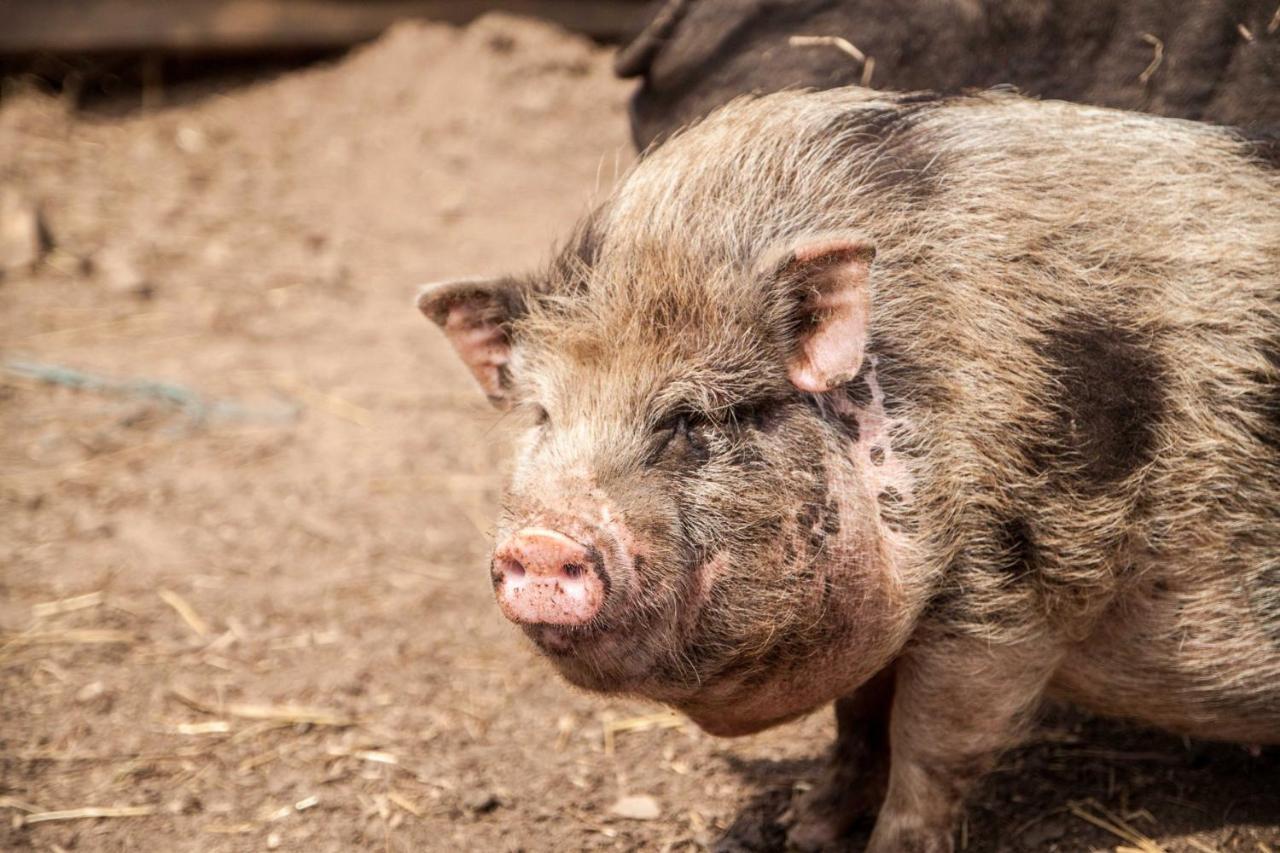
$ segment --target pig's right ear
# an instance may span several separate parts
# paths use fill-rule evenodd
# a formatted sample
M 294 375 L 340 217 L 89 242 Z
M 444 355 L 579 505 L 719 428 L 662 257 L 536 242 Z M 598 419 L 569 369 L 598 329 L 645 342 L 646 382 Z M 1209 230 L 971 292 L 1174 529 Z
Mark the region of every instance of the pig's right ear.
M 417 298 L 418 309 L 443 330 L 456 351 L 495 406 L 506 409 L 510 404 L 510 386 L 509 367 L 512 347 L 511 324 L 522 312 L 524 289 L 518 281 L 505 277 L 450 280 L 425 285 Z
M 789 248 L 772 266 L 776 286 L 781 288 L 792 334 L 786 367 L 790 381 L 800 390 L 815 393 L 827 392 L 851 380 L 861 369 L 868 340 L 871 310 L 870 270 L 876 254 L 873 244 L 861 239 L 837 236 L 810 240 Z

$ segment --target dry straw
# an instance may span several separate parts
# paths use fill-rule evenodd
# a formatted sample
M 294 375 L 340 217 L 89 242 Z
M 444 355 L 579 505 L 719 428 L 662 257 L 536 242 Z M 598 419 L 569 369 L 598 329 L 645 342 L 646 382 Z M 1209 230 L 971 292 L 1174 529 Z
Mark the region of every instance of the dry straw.
M 1079 818 L 1121 839 L 1131 846 L 1122 845 L 1116 848 L 1117 853 L 1168 853 L 1167 849 L 1134 828 L 1123 819 L 1109 811 L 1094 800 L 1088 800 L 1069 803 L 1067 807 L 1070 812 Z
M 181 688 L 175 687 L 170 690 L 177 699 L 195 710 L 212 715 L 237 717 L 245 719 L 288 724 L 304 724 L 335 727 L 347 727 L 355 724 L 356 720 L 351 716 L 327 709 L 288 704 L 282 705 L 247 703 L 223 703 L 215 705 L 203 702 Z
M 789 37 L 788 44 L 794 47 L 805 47 L 818 46 L 833 47 L 851 57 L 862 66 L 860 85 L 869 88 L 876 64 L 874 57 L 870 57 L 845 38 L 837 36 L 814 36 L 794 35 Z
M 147 816 L 155 813 L 155 808 L 151 806 L 128 806 L 124 807 L 88 807 L 64 810 L 39 812 L 17 816 L 14 822 L 19 827 L 38 823 L 96 818 L 121 818 Z
M 191 630 L 202 639 L 208 638 L 212 632 L 209 625 L 181 595 L 168 589 L 161 589 L 157 592 L 161 599 L 178 614 Z

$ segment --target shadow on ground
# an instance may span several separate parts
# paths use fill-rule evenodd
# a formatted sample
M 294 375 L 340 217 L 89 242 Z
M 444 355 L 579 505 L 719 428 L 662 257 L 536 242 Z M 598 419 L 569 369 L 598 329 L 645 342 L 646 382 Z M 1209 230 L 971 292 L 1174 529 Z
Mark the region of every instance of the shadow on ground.
M 1166 850 L 1269 850 L 1249 829 L 1272 824 L 1280 812 L 1280 752 L 1271 749 L 1256 755 L 1241 746 L 1193 741 L 1115 721 L 1092 718 L 1070 711 L 1050 712 L 1034 743 L 1008 754 L 970 803 L 957 847 L 970 853 L 1012 853 L 1016 851 L 1054 851 L 1113 850 L 1119 845 L 1137 846 L 1141 838 L 1151 839 Z M 786 815 L 802 782 L 819 776 L 825 757 L 802 760 L 739 759 L 726 755 L 726 765 L 757 793 L 741 808 L 715 849 L 720 853 L 761 853 L 786 850 Z M 870 835 L 871 818 L 861 821 L 835 853 L 861 851 Z M 1208 849 L 1199 838 L 1212 837 L 1217 846 Z M 1198 845 L 1181 840 L 1196 834 Z

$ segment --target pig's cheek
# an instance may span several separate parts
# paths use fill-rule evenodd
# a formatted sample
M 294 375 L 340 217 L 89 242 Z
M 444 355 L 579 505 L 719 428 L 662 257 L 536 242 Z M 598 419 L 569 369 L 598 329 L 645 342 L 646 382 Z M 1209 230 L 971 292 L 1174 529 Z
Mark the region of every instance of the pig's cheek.
M 607 535 L 616 551 L 615 575 L 614 580 L 620 594 L 627 590 L 632 594 L 644 584 L 638 573 L 651 557 L 650 550 L 644 541 L 636 535 L 621 516 L 598 489 L 592 489 L 591 500 L 598 502 L 597 524 Z
M 593 490 L 593 497 L 599 500 L 598 524 L 612 535 L 620 547 L 633 559 L 638 556 L 643 557 L 647 555 L 641 554 L 641 545 L 629 527 L 612 507 L 597 490 Z

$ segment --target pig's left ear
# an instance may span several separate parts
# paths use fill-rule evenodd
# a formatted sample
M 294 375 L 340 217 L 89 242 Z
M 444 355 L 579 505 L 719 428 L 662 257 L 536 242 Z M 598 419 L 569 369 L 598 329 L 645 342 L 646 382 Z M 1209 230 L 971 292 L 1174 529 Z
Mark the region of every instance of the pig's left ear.
M 793 313 L 795 334 L 787 363 L 788 378 L 800 390 L 817 393 L 827 392 L 850 380 L 858 373 L 865 355 L 871 311 L 870 272 L 876 249 L 869 243 L 849 238 L 833 238 L 805 243 L 787 252 L 774 268 L 777 281 L 788 296 Z
M 512 351 L 511 323 L 523 310 L 523 286 L 512 278 L 475 278 L 445 281 L 426 285 L 421 289 L 416 304 L 420 311 L 440 327 L 493 404 L 501 409 L 510 405 L 510 380 L 508 368 Z

